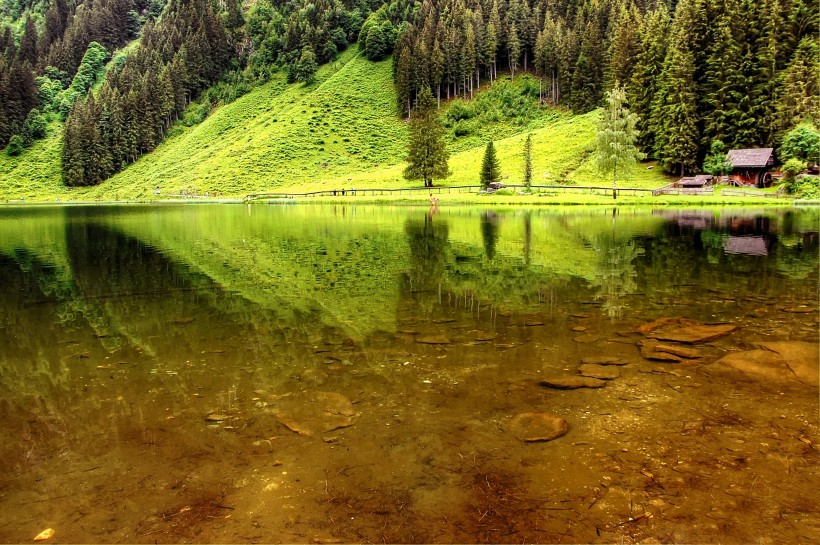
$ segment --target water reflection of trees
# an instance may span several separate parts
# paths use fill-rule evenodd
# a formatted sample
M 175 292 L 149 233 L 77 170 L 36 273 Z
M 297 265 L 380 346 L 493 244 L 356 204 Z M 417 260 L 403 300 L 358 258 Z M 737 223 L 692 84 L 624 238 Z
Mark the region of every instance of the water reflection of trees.
M 633 240 L 620 241 L 613 236 L 598 236 L 591 242 L 598 258 L 595 275 L 591 285 L 595 291 L 595 299 L 602 301 L 602 307 L 607 316 L 611 318 L 619 318 L 623 316 L 626 308 L 627 296 L 637 291 L 637 274 L 633 261 L 644 252 Z

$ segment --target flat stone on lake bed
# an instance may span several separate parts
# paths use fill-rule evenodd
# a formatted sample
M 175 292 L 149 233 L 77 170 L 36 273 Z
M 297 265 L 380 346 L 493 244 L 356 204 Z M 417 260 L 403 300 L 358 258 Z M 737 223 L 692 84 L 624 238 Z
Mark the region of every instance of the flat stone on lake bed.
M 594 357 L 587 357 L 583 358 L 581 363 L 584 364 L 608 365 L 619 366 L 627 365 L 628 361 L 622 358 L 615 357 L 611 356 L 598 356 Z
M 586 334 L 576 335 L 578 336 L 573 337 L 573 341 L 584 344 L 587 343 L 591 343 L 600 340 L 599 336 L 591 334 Z
M 605 365 L 591 364 L 581 364 L 578 369 L 578 374 L 584 377 L 606 380 L 612 380 L 620 376 L 620 372 L 617 368 Z
M 663 352 L 684 358 L 691 359 L 703 358 L 703 354 L 699 351 L 695 349 L 670 345 L 658 344 L 653 348 L 658 352 Z
M 549 441 L 564 435 L 568 430 L 568 424 L 566 420 L 556 415 L 548 413 L 533 413 L 522 413 L 515 416 L 510 425 L 511 430 L 517 439 L 526 442 Z
M 315 391 L 317 392 L 301 392 L 291 396 L 277 400 L 272 413 L 280 423 L 295 433 L 307 436 L 316 436 L 353 425 L 359 415 L 353 408 L 351 401 L 344 395 L 334 392 Z
M 647 344 L 643 344 L 640 348 L 641 357 L 647 360 L 670 363 L 679 363 L 684 360 L 680 356 L 667 352 L 662 352 L 655 349 L 656 345 Z
M 790 313 L 804 314 L 813 313 L 817 312 L 817 308 L 813 307 L 805 306 L 801 305 L 801 306 L 788 307 L 781 309 L 785 312 Z
M 211 422 L 220 422 L 226 420 L 230 418 L 230 415 L 218 413 L 213 413 L 206 416 L 204 420 Z
M 525 326 L 531 327 L 536 326 L 540 326 L 544 325 L 544 322 L 535 320 L 531 321 L 529 321 L 525 322 Z
M 540 385 L 550 388 L 565 390 L 569 390 L 583 388 L 599 388 L 604 387 L 608 382 L 604 380 L 583 376 L 575 376 L 571 377 L 561 377 L 546 379 L 539 382 Z
M 436 345 L 451 344 L 451 341 L 447 338 L 443 336 L 425 336 L 423 337 L 419 337 L 414 340 L 418 343 Z
M 640 326 L 636 329 L 646 336 L 660 340 L 693 344 L 707 342 L 727 335 L 737 330 L 737 326 L 730 324 L 717 324 L 709 325 L 681 317 L 673 317 L 669 318 L 662 318 Z
M 480 342 L 490 341 L 494 340 L 497 336 L 496 334 L 488 333 L 476 333 L 474 339 L 476 341 L 482 341 Z
M 577 332 L 583 332 L 587 330 L 588 328 L 584 326 L 576 326 L 572 328 L 572 331 Z

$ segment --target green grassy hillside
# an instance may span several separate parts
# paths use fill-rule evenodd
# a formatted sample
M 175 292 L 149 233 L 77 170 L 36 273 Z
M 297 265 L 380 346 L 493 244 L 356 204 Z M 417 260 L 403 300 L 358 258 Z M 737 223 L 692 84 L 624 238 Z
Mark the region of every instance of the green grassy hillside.
M 98 187 L 67 189 L 61 185 L 59 158 L 61 126 L 53 125 L 50 136 L 16 158 L 0 156 L 0 197 L 8 199 L 47 200 L 61 199 L 102 200 L 151 199 L 154 187 L 160 186 L 162 197 L 192 190 L 239 197 L 251 192 L 353 187 L 406 187 L 412 185 L 403 178 L 407 125 L 394 114 L 396 99 L 390 60 L 377 63 L 366 61 L 353 46 L 336 61 L 321 68 L 313 85 L 288 85 L 282 75 L 229 104 L 215 110 L 201 123 L 190 128 L 176 127 L 172 136 L 154 151 Z M 442 183 L 449 185 L 476 184 L 486 140 L 495 139 L 502 172 L 508 183 L 520 183 L 523 171 L 523 144 L 527 131 L 533 135 L 533 183 L 610 184 L 596 174 L 591 158 L 598 112 L 575 116 L 559 109 L 540 107 L 531 95 L 533 82 L 526 75 L 512 83 L 498 82 L 471 102 L 453 101 L 442 106 L 442 116 L 447 126 L 452 176 Z M 621 186 L 656 187 L 668 182 L 659 171 L 638 167 L 632 179 L 621 180 Z

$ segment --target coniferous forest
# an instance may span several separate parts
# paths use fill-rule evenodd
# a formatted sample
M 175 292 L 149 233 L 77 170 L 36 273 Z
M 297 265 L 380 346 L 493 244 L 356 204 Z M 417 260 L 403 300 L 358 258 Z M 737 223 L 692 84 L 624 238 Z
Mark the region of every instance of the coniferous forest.
M 583 113 L 601 107 L 605 93 L 617 84 L 625 86 L 629 109 L 637 115 L 641 149 L 673 173 L 698 170 L 714 141 L 733 147 L 779 146 L 785 133 L 805 120 L 820 121 L 820 24 L 820 10 L 815 0 L 427 0 L 423 1 L 327 0 L 55 0 L 0 0 L 0 145 L 13 155 L 43 136 L 51 119 L 63 119 L 63 182 L 67 185 L 96 185 L 155 148 L 195 99 L 204 97 L 210 106 L 231 101 L 282 70 L 291 82 L 311 82 L 319 65 L 333 61 L 338 53 L 357 41 L 365 57 L 379 61 L 392 55 L 398 100 L 395 114 L 408 117 L 421 90 L 427 87 L 438 102 L 457 97 L 468 98 L 497 79 L 526 72 L 539 78 L 541 102 Z

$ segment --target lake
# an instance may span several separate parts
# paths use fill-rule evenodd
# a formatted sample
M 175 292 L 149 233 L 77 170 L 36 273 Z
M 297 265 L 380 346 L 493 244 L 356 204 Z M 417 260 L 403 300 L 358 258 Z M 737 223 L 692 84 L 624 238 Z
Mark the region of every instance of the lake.
M 0 208 L 0 542 L 28 542 L 48 527 L 58 542 L 286 542 L 797 543 L 820 542 L 818 420 L 818 264 L 820 211 L 816 209 L 549 209 L 281 204 Z

